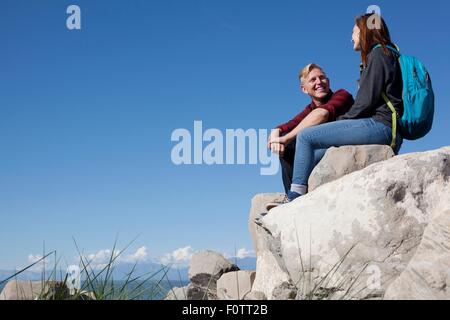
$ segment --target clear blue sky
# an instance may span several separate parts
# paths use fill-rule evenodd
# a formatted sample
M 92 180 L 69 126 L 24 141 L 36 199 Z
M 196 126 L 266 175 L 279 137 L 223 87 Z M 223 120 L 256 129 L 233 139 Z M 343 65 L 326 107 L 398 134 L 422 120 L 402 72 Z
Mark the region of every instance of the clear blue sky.
M 450 6 L 449 1 L 319 1 L 175 0 L 94 1 L 80 0 L 1 0 L 0 15 L 0 222 L 0 269 L 26 264 L 28 255 L 42 253 L 42 243 L 69 258 L 74 255 L 73 236 L 88 253 L 111 247 L 117 233 L 122 244 L 140 235 L 133 248 L 146 246 L 150 256 L 156 258 L 176 249 L 190 245 L 195 250 L 207 248 L 232 253 L 235 247 L 253 248 L 246 223 L 251 199 L 256 193 L 282 191 L 281 176 L 260 176 L 259 165 L 223 166 L 174 166 L 170 160 L 172 130 L 179 128 L 192 129 L 194 120 L 202 120 L 204 128 L 271 128 L 295 115 L 309 102 L 298 90 L 297 72 L 307 63 L 316 62 L 323 66 L 331 79 L 333 89 L 345 88 L 355 94 L 359 68 L 359 55 L 352 51 L 350 40 L 355 16 L 364 12 L 369 4 L 379 5 L 395 40 L 403 52 L 420 57 L 431 72 L 436 96 L 436 118 L 433 130 L 424 140 L 404 143 L 402 153 L 434 149 L 450 144 L 448 122 L 450 118 L 449 60 Z M 66 27 L 66 8 L 71 4 L 80 5 L 82 12 L 82 31 L 69 31 Z

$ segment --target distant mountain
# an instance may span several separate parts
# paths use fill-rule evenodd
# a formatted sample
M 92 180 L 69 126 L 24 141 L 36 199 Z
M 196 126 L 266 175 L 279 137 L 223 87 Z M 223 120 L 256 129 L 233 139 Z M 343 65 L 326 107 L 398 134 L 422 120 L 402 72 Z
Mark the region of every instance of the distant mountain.
M 136 265 L 132 274 L 134 276 L 140 276 L 144 279 L 153 275 L 152 279 L 157 280 L 164 278 L 164 280 L 173 281 L 176 286 L 178 281 L 185 282 L 189 280 L 188 275 L 188 266 L 174 266 L 167 270 L 164 266 L 158 263 L 150 262 L 144 262 Z M 128 263 L 121 263 L 116 265 L 112 273 L 113 280 L 124 280 L 127 276 L 133 269 L 134 264 Z M 241 270 L 256 270 L 256 257 L 248 257 L 246 258 L 228 258 L 232 263 L 236 263 Z M 17 276 L 18 279 L 23 280 L 41 280 L 43 276 L 42 272 L 26 271 Z M 8 270 L 0 270 L 0 281 L 4 280 L 14 274 L 16 271 Z M 66 270 L 57 270 L 57 279 L 61 279 L 65 274 Z M 46 270 L 46 279 L 53 277 L 52 270 Z
M 185 267 L 177 269 L 173 268 L 168 269 L 161 264 L 153 263 L 140 263 L 136 265 L 129 263 L 121 263 L 116 265 L 112 271 L 112 278 L 115 280 L 124 280 L 132 271 L 132 277 L 141 277 L 142 279 L 151 278 L 157 280 L 162 278 L 170 280 L 176 280 L 180 279 L 184 282 L 188 277 L 188 268 Z M 55 273 L 50 270 L 46 272 L 44 278 L 42 272 L 29 271 L 25 271 L 16 276 L 17 279 L 22 280 L 31 280 L 36 281 L 38 280 L 54 278 Z M 0 282 L 15 274 L 16 271 L 10 270 L 0 270 Z M 65 276 L 66 271 L 61 269 L 56 271 L 56 278 L 59 280 Z M 93 273 L 97 274 L 102 270 L 94 270 Z M 106 271 L 101 274 L 105 275 Z
M 23 271 L 19 276 L 18 274 L 17 279 L 22 280 L 40 280 L 42 277 L 42 272 Z M 16 273 L 16 271 L 10 270 L 0 270 L 0 282 L 8 278 Z M 50 273 L 46 273 L 48 278 L 49 276 L 50 278 Z
M 234 258 L 228 259 L 231 261 L 236 264 L 242 270 L 256 270 L 256 257 L 248 257 L 244 258 Z
M 169 268 L 157 263 L 147 262 L 136 264 L 136 266 L 130 263 L 123 263 L 119 264 L 114 268 L 113 275 L 114 279 L 120 280 L 126 278 L 128 274 L 132 271 L 134 266 L 133 275 L 140 276 L 144 279 L 150 277 L 153 279 L 160 279 L 164 277 L 165 280 L 178 281 L 176 280 L 187 281 L 188 279 L 188 266 L 176 267 L 171 267 Z

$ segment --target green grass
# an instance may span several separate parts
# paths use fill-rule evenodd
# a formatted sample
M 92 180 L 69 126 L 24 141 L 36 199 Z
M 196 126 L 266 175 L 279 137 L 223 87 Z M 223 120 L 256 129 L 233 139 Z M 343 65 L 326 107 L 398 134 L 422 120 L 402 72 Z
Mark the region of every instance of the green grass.
M 354 278 L 344 275 L 337 282 L 335 276 L 341 269 L 348 257 L 355 248 L 356 244 L 352 245 L 339 260 L 320 278 L 313 283 L 312 275 L 313 271 L 312 262 L 312 247 L 311 243 L 312 239 L 310 234 L 309 263 L 309 267 L 307 270 L 304 265 L 298 235 L 298 230 L 294 221 L 298 252 L 301 270 L 299 279 L 295 285 L 297 288 L 297 300 L 327 300 L 334 299 L 345 300 L 354 299 L 354 297 L 351 293 L 360 278 L 361 274 L 365 271 L 370 264 L 369 262 L 364 263 Z M 357 294 L 368 288 L 365 286 L 359 289 L 356 293 Z
M 142 300 L 152 300 L 165 294 L 170 289 L 163 286 L 162 283 L 167 276 L 170 266 L 163 266 L 155 272 L 151 272 L 141 275 L 135 275 L 136 263 L 123 279 L 114 279 L 113 272 L 119 258 L 129 247 L 136 239 L 127 244 L 124 249 L 116 252 L 117 242 L 117 238 L 114 243 L 112 251 L 106 264 L 99 270 L 92 265 L 92 260 L 90 260 L 81 252 L 74 238 L 75 246 L 79 255 L 80 265 L 80 275 L 82 280 L 80 289 L 69 292 L 68 274 L 63 274 L 57 275 L 61 263 L 61 259 L 57 259 L 56 251 L 52 251 L 48 253 L 44 253 L 42 258 L 22 269 L 0 282 L 0 286 L 2 286 L 11 280 L 17 279 L 18 276 L 40 263 L 44 264 L 41 279 L 42 291 L 38 294 L 37 299 L 42 300 Z M 55 260 L 50 275 L 46 275 L 46 259 L 52 256 Z

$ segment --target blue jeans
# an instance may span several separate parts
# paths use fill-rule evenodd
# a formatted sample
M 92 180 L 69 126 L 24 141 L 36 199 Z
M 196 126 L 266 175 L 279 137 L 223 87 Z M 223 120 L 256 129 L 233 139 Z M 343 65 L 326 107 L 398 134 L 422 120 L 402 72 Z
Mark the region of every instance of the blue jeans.
M 286 145 L 284 155 L 280 158 L 280 162 L 282 169 L 282 179 L 286 195 L 290 191 L 293 177 L 294 164 L 295 160 L 296 140 L 295 140 Z M 319 149 L 314 151 L 314 161 L 313 168 L 317 165 L 323 157 L 327 150 L 328 149 Z
M 331 147 L 337 147 L 347 145 L 369 145 L 373 144 L 382 145 L 390 145 L 392 138 L 392 129 L 385 125 L 370 118 L 365 119 L 345 120 L 332 122 L 308 128 L 302 131 L 297 137 L 292 184 L 307 186 L 309 177 L 315 165 L 318 150 L 325 150 Z M 394 151 L 397 155 L 403 141 L 399 132 L 397 132 L 396 146 Z

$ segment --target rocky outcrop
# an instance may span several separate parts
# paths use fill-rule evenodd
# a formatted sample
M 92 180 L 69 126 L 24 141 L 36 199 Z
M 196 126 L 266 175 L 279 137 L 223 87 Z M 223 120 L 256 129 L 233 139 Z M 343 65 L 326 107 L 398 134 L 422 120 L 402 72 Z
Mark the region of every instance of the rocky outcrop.
M 217 281 L 224 273 L 240 270 L 237 266 L 233 264 L 218 253 L 213 251 L 207 251 L 202 251 L 194 254 L 190 260 L 189 269 L 189 278 L 192 284 L 198 287 L 215 293 Z
M 252 201 L 249 223 L 257 255 L 257 271 L 252 290 L 263 293 L 268 299 L 315 298 L 375 299 L 428 298 L 450 299 L 448 288 L 450 284 L 449 270 L 450 154 L 450 147 L 434 151 L 402 155 L 369 166 L 322 185 L 313 191 L 291 203 L 272 209 L 263 219 L 263 227 L 256 226 L 252 220 L 257 214 L 265 211 L 265 204 L 283 196 L 279 194 L 256 195 Z M 342 161 L 335 158 L 328 161 L 333 163 Z
M 395 154 L 390 146 L 382 145 L 364 145 L 362 146 L 345 146 L 337 148 L 335 147 L 328 149 L 324 157 L 317 165 L 312 172 L 308 181 L 308 187 L 310 192 L 314 190 L 321 185 L 338 179 L 343 176 L 365 168 L 372 164 L 392 158 Z
M 263 293 L 259 291 L 251 291 L 244 296 L 243 300 L 267 300 L 267 298 L 264 293 Z
M 255 278 L 256 272 L 247 270 L 242 270 L 240 271 L 236 271 L 223 274 L 217 282 L 217 295 L 218 299 L 223 300 L 240 300 L 252 290 L 253 283 Z
M 5 286 L 2 291 L 0 295 L 0 300 L 31 300 L 44 299 L 48 300 L 57 299 L 69 299 L 69 290 L 65 284 L 61 282 L 53 281 L 36 281 L 14 280 L 10 280 Z
M 416 252 L 404 271 L 401 274 L 386 290 L 385 299 L 406 300 L 426 300 L 431 299 L 435 300 L 450 299 L 450 210 L 434 217 L 426 228 L 420 244 Z
M 187 293 L 188 289 L 187 285 L 186 287 L 175 287 L 170 290 L 165 298 L 165 300 L 188 300 Z
M 181 288 L 175 288 L 168 292 L 168 293 L 164 300 L 217 300 L 217 282 L 222 275 L 230 272 L 240 270 L 237 266 L 226 259 L 221 254 L 208 250 L 195 253 L 191 258 L 188 271 L 190 282 L 188 286 Z
M 257 272 L 254 284 L 252 290 L 264 293 L 268 299 L 280 299 L 286 295 L 295 297 L 297 290 L 285 266 L 280 248 L 280 243 L 261 227 L 257 226 L 254 222 L 257 215 L 266 211 L 266 203 L 280 201 L 284 199 L 284 194 L 277 193 L 275 194 L 260 194 L 255 196 L 252 201 L 249 219 L 249 228 L 257 256 Z M 278 296 L 281 290 L 274 290 L 277 288 L 283 288 L 288 293 Z

